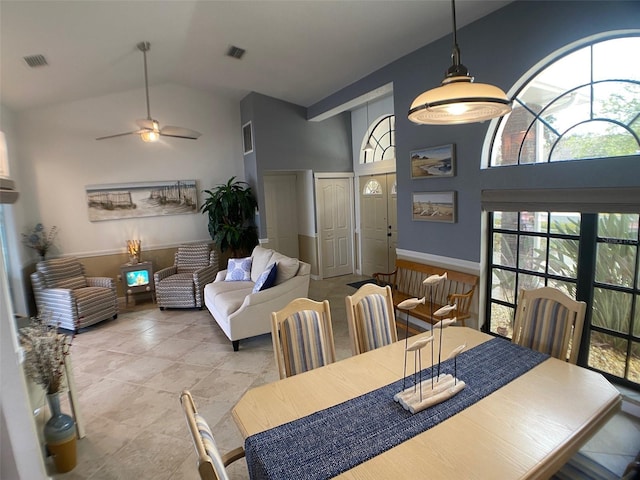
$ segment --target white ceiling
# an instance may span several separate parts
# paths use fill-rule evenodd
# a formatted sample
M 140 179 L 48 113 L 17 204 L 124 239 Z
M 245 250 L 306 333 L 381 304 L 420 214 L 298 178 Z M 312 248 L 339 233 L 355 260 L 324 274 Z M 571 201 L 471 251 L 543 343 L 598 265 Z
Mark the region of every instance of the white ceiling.
M 451 32 L 451 4 L 446 0 L 243 1 L 181 0 L 1 0 L 0 5 L 0 101 L 14 112 L 144 87 L 142 55 L 135 45 L 142 40 L 152 42 L 148 55 L 149 81 L 151 85 L 170 82 L 239 99 L 253 91 L 305 106 L 312 104 L 400 57 Z M 510 0 L 459 0 L 455 3 L 459 28 L 507 4 Z M 50 64 L 45 67 L 29 68 L 22 57 L 42 53 Z M 224 55 L 231 44 L 247 50 L 241 61 Z M 448 67 L 450 50 L 442 53 L 442 72 Z M 464 39 L 459 37 L 459 42 L 464 53 Z

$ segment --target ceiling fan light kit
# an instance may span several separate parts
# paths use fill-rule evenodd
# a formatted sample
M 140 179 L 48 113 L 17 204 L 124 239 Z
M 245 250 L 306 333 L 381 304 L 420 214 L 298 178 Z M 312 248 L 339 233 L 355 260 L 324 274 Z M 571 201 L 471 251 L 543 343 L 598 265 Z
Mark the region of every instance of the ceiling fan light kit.
M 151 117 L 150 110 L 149 93 L 147 67 L 147 59 L 146 54 L 150 48 L 150 43 L 146 41 L 137 43 L 137 48 L 143 53 L 144 65 L 145 92 L 146 96 L 147 118 L 136 120 L 139 129 L 134 131 L 105 136 L 95 139 L 100 140 L 135 134 L 139 136 L 142 141 L 147 143 L 159 141 L 160 136 L 165 136 L 177 138 L 191 139 L 194 140 L 201 136 L 201 133 L 187 128 L 171 126 L 166 126 L 160 129 L 159 122 Z
M 457 42 L 457 35 L 455 11 L 455 0 L 452 0 L 453 38 L 452 64 L 447 71 L 446 75 L 440 86 L 429 90 L 418 96 L 411 105 L 408 115 L 409 120 L 417 124 L 449 125 L 479 122 L 503 116 L 512 111 L 511 102 L 500 88 L 488 84 L 474 83 L 474 78 L 470 76 L 468 70 L 460 61 L 460 52 Z

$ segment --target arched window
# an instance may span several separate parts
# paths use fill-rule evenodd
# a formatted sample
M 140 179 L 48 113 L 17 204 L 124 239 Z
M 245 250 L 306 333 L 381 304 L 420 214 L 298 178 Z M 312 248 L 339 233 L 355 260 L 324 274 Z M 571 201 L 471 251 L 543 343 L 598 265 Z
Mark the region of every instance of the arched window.
M 584 334 L 581 343 L 570 348 L 579 348 L 578 364 L 599 371 L 613 381 L 640 390 L 640 215 L 637 204 L 628 200 L 639 196 L 617 188 L 587 188 L 581 197 L 579 188 L 546 189 L 532 177 L 532 189 L 526 194 L 509 190 L 483 191 L 483 209 L 489 211 L 487 235 L 489 270 L 487 280 L 486 329 L 499 335 L 511 337 L 520 290 L 547 286 L 555 287 L 588 305 Z M 525 78 L 514 100 L 513 113 L 497 122 L 489 154 L 490 167 L 592 159 L 601 164 L 615 157 L 640 155 L 640 63 L 629 59 L 630 52 L 640 52 L 640 36 L 635 33 L 626 37 L 614 36 L 585 43 L 545 65 L 529 78 Z M 576 164 L 576 171 L 585 172 L 584 166 Z
M 379 195 L 383 194 L 382 193 L 382 189 L 381 185 L 377 180 L 373 179 L 370 179 L 364 186 L 362 194 L 366 196 Z
M 499 122 L 491 150 L 489 167 L 634 155 L 640 153 L 640 63 L 629 58 L 630 52 L 640 52 L 640 37 L 634 36 L 598 41 L 573 51 L 547 65 L 524 84 L 515 97 L 513 112 Z
M 360 163 L 365 164 L 386 160 L 395 159 L 395 115 L 387 115 L 377 121 L 373 126 L 369 126 L 362 142 L 361 148 Z M 362 150 L 368 141 L 373 148 L 373 151 L 364 151 Z

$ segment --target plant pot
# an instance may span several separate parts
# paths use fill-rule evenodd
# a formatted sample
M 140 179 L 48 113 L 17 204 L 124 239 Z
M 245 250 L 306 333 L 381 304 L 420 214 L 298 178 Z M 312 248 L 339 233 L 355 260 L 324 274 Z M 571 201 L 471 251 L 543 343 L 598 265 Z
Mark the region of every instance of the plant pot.
M 44 436 L 47 447 L 53 458 L 56 469 L 59 473 L 63 473 L 71 471 L 77 463 L 76 428 L 75 423 L 72 417 L 61 412 L 60 408 L 59 393 L 47 394 L 47 401 L 52 416 L 45 425 L 44 430 Z

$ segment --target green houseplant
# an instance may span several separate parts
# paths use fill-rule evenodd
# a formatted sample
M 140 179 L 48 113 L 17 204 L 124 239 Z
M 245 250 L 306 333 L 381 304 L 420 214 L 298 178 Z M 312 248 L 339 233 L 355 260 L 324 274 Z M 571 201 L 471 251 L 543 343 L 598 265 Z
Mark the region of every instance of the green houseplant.
M 210 190 L 203 190 L 208 195 L 201 208 L 201 212 L 208 215 L 209 220 L 208 227 L 210 236 L 223 253 L 229 248 L 234 257 L 249 254 L 258 241 L 257 229 L 254 222 L 254 216 L 257 202 L 249 185 L 245 182 L 237 181 L 234 176 L 225 184 L 221 184 Z

